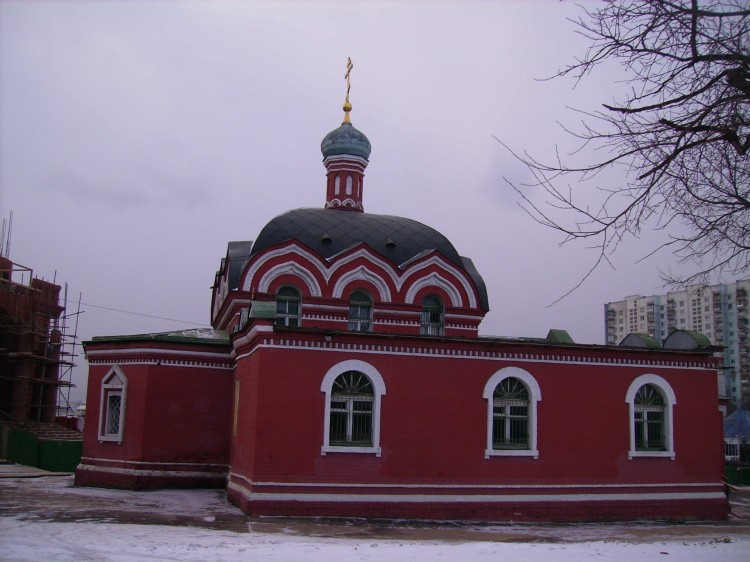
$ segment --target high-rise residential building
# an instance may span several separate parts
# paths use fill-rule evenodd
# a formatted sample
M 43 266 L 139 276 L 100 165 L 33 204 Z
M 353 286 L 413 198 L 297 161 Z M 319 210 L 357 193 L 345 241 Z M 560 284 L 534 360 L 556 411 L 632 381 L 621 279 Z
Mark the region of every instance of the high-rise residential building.
M 748 307 L 748 294 L 750 290 L 750 278 L 730 283 L 707 286 L 692 286 L 685 289 L 652 296 L 629 296 L 620 301 L 605 304 L 605 316 L 606 344 L 616 345 L 630 333 L 645 333 L 662 343 L 673 330 L 687 330 L 699 332 L 709 338 L 714 345 L 723 346 L 723 365 L 726 378 L 726 396 L 733 405 L 739 405 L 740 401 L 750 402 L 750 344 L 748 337 L 750 314 Z

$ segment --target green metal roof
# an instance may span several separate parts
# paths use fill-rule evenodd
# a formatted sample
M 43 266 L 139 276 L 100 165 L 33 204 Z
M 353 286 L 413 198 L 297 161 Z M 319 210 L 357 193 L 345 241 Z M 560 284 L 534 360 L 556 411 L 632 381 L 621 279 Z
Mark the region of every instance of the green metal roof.
M 574 344 L 575 342 L 566 330 L 558 329 L 550 329 L 547 336 L 545 341 L 549 343 L 566 344 Z
M 629 347 L 653 349 L 660 349 L 659 342 L 647 333 L 630 333 L 620 342 L 619 346 L 624 347 Z
M 209 328 L 198 328 L 193 329 L 174 331 L 142 334 L 107 336 L 95 336 L 89 341 L 83 344 L 92 343 L 120 342 L 133 341 L 156 341 L 198 343 L 212 345 L 227 345 L 229 342 L 229 335 L 226 331 Z
M 696 331 L 682 330 L 676 330 L 670 334 L 664 342 L 663 348 L 668 349 L 676 349 L 685 350 L 707 348 L 713 347 L 708 337 Z

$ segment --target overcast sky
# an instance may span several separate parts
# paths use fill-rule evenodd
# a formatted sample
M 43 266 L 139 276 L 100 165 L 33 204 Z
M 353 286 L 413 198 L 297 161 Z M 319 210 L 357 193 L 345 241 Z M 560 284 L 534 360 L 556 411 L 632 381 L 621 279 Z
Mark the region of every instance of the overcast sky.
M 598 269 L 579 290 L 552 307 L 547 307 L 579 282 L 597 257 L 582 244 L 559 247 L 561 236 L 533 222 L 518 206 L 519 197 L 502 178 L 523 182 L 526 174 L 492 135 L 518 150 L 545 156 L 573 148 L 558 122 L 574 126 L 579 118 L 568 107 L 592 109 L 615 98 L 618 70 L 605 68 L 576 86 L 572 79 L 541 80 L 583 53 L 586 45 L 566 19 L 580 12 L 572 2 L 549 1 L 461 2 L 44 1 L 0 2 L 0 218 L 14 217 L 9 258 L 32 269 L 37 276 L 69 285 L 69 302 L 83 295 L 77 336 L 84 341 L 94 336 L 154 332 L 208 325 L 212 281 L 229 241 L 252 240 L 271 218 L 291 208 L 323 206 L 326 186 L 319 141 L 341 123 L 347 56 L 355 62 L 351 77 L 352 121 L 373 143 L 364 192 L 365 211 L 411 217 L 442 231 L 462 255 L 471 257 L 487 284 L 491 309 L 480 329 L 486 335 L 544 337 L 550 328 L 566 329 L 578 343 L 604 343 L 603 304 L 630 295 L 663 292 L 658 269 L 673 265 L 669 253 L 634 263 L 659 244 L 652 232 L 625 243 L 609 268 Z M 73 397 L 83 398 L 85 360 L 73 380 L 80 386 Z M 596 181 L 614 184 L 624 179 L 611 174 Z

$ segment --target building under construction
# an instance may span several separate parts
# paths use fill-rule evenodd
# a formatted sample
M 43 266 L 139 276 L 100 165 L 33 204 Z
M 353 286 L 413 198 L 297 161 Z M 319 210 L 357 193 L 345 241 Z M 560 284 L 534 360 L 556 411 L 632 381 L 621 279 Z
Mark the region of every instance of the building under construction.
M 60 318 L 64 309 L 59 303 L 61 286 L 34 277 L 30 269 L 14 263 L 7 258 L 0 256 L 0 413 L 4 418 L 20 422 L 55 422 L 58 390 L 61 384 L 60 373 L 62 364 Z M 24 277 L 28 277 L 28 284 L 24 283 Z
M 38 442 L 56 443 L 60 441 L 79 440 L 81 435 L 55 423 L 58 412 L 58 402 L 67 402 L 73 354 L 66 351 L 66 341 L 73 337 L 65 335 L 64 306 L 60 304 L 61 285 L 33 277 L 33 271 L 0 255 L 0 425 L 2 430 L 0 455 L 9 458 L 20 455 L 19 463 L 39 465 Z M 14 443 L 18 444 L 18 453 L 13 455 Z

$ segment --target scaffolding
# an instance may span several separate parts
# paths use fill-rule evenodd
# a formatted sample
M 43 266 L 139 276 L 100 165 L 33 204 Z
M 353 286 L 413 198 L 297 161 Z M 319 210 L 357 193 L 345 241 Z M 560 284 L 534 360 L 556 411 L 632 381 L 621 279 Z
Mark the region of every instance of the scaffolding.
M 58 389 L 57 416 L 67 418 L 77 417 L 79 413 L 70 401 L 70 391 L 73 386 L 72 380 L 73 370 L 78 366 L 75 362 L 77 356 L 79 342 L 77 335 L 79 318 L 81 313 L 81 293 L 79 293 L 75 311 L 68 313 L 68 284 L 65 282 L 64 291 L 63 308 L 66 313 L 60 317 L 60 331 L 61 345 L 60 354 L 62 371 L 59 376 L 60 385 Z
M 80 313 L 80 297 L 76 313 L 62 315 L 68 306 L 67 299 L 68 288 L 65 284 L 64 301 L 60 306 L 60 285 L 33 277 L 33 270 L 0 255 L 0 419 L 15 422 L 54 422 L 58 414 L 58 404 L 65 404 L 66 409 L 70 407 L 69 399 L 76 354 L 78 317 Z

